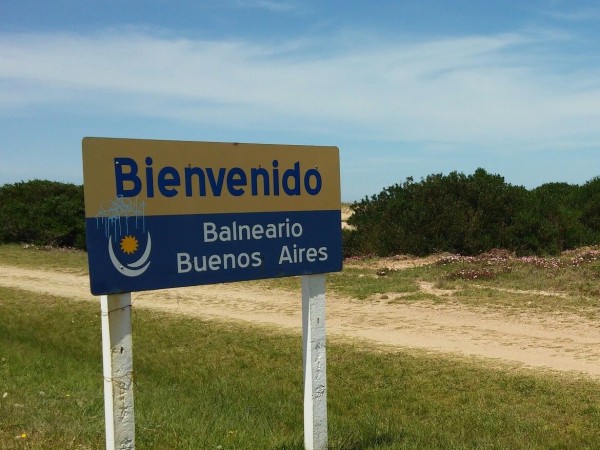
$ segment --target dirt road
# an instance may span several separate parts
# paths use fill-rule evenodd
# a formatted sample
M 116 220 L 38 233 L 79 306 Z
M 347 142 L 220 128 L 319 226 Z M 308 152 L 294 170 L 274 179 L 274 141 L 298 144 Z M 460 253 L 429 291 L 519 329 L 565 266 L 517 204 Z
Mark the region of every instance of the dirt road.
M 327 332 L 329 338 L 367 342 L 392 350 L 396 348 L 414 348 L 449 354 L 483 358 L 505 365 L 530 367 L 562 371 L 575 371 L 600 379 L 600 324 L 578 316 L 528 313 L 524 315 L 506 314 L 497 310 L 471 308 L 455 304 L 390 304 L 386 302 L 363 302 L 327 294 Z M 133 295 L 134 307 L 151 309 L 217 320 L 249 322 L 262 325 L 279 327 L 301 333 L 301 293 L 254 288 L 239 284 L 227 284 L 138 293 Z M 26 269 L 0 264 L 0 285 L 71 298 L 75 300 L 99 301 L 89 293 L 88 277 L 55 271 Z M 432 286 L 423 285 L 421 289 L 430 290 Z

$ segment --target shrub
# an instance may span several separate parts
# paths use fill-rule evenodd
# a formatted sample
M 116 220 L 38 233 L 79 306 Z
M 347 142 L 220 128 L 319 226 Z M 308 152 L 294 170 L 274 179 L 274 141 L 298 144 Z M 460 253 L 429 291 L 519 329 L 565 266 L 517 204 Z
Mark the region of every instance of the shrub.
M 356 228 L 352 235 L 345 235 L 346 248 L 349 256 L 370 253 L 382 256 L 397 254 L 425 255 L 440 252 L 447 252 L 474 255 L 496 248 L 504 248 L 522 255 L 531 254 L 557 254 L 567 249 L 597 243 L 600 235 L 600 185 L 600 179 L 593 180 L 583 187 L 561 183 L 549 183 L 530 191 L 523 187 L 510 185 L 500 176 L 487 173 L 484 169 L 477 169 L 474 174 L 468 176 L 458 172 L 430 175 L 418 182 L 408 177 L 404 183 L 386 188 L 379 194 L 355 203 L 351 207 L 353 214 L 347 222 Z
M 32 243 L 38 245 L 45 245 L 72 247 L 85 249 L 85 232 L 83 187 L 72 184 L 68 184 L 43 180 L 30 181 L 4 185 L 0 189 L 0 243 Z

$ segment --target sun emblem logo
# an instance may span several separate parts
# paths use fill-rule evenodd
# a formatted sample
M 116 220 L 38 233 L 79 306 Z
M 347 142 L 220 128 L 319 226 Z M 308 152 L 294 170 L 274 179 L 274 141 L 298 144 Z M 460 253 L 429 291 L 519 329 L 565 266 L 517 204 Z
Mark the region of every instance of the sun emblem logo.
M 139 246 L 139 242 L 138 241 L 134 236 L 128 235 L 121 239 L 120 246 L 121 250 L 125 253 L 130 255 L 136 252 Z
M 109 236 L 108 243 L 108 251 L 110 259 L 114 266 L 119 272 L 128 277 L 136 277 L 143 274 L 148 268 L 151 262 L 149 259 L 151 253 L 152 243 L 150 234 L 148 231 L 146 245 L 142 255 L 136 261 L 127 263 L 122 263 L 117 257 L 114 252 L 111 236 Z M 137 252 L 140 246 L 138 239 L 135 236 L 127 235 L 120 239 L 120 248 L 126 255 L 131 255 Z

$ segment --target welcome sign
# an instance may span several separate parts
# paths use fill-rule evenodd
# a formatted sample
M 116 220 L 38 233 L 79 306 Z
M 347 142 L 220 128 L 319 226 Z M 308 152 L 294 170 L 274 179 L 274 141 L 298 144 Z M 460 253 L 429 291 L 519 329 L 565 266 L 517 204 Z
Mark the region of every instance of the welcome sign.
M 91 289 L 93 294 L 98 295 L 195 285 L 340 271 L 342 267 L 339 158 L 339 150 L 335 147 L 165 141 L 102 138 L 83 138 L 83 157 L 86 227 Z

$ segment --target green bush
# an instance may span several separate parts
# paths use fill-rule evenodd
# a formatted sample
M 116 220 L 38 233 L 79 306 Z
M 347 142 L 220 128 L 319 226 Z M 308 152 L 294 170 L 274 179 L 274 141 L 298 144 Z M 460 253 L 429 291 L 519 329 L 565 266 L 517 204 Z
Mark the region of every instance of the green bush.
M 581 214 L 581 223 L 588 228 L 591 233 L 595 235 L 597 240 L 600 233 L 600 177 L 596 177 L 581 187 L 578 200 Z
M 522 254 L 555 254 L 569 248 L 596 243 L 600 234 L 600 179 L 592 180 L 583 187 L 561 183 L 549 183 L 530 191 L 522 187 L 510 185 L 500 176 L 487 173 L 484 169 L 477 169 L 474 174 L 468 176 L 457 172 L 430 175 L 418 182 L 409 177 L 404 183 L 386 188 L 379 194 L 355 203 L 351 207 L 354 215 L 347 222 L 356 228 L 354 232 L 344 234 L 344 250 L 346 256 L 372 253 L 382 256 L 397 254 L 425 255 L 440 252 L 449 252 L 471 255 L 477 254 L 496 248 L 503 248 Z
M 564 250 L 600 242 L 600 177 L 595 178 L 581 186 L 564 183 L 549 183 L 532 190 L 506 183 L 503 177 L 478 169 L 471 175 L 453 172 L 447 175 L 433 174 L 418 182 L 408 177 L 405 182 L 388 187 L 378 194 L 350 205 L 354 215 L 347 221 L 354 229 L 343 231 L 343 252 L 345 257 L 370 254 L 383 256 L 397 254 L 425 255 L 440 252 L 448 252 L 473 255 L 496 248 L 503 248 L 521 254 L 556 254 Z M 42 180 L 34 180 L 0 186 L 0 243 L 28 243 L 85 249 L 85 234 L 83 186 Z
M 55 182 L 44 180 L 35 180 L 0 186 L 0 243 L 32 243 L 38 245 L 73 247 L 81 249 L 85 249 L 85 233 L 83 187 L 78 185 Z

